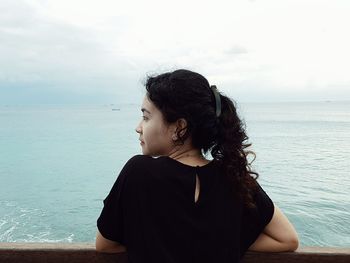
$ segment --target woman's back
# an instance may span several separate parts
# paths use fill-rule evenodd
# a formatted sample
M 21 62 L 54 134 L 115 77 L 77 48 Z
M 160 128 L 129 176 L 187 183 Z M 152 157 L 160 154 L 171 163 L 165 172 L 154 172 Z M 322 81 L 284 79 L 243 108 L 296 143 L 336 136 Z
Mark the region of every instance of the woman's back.
M 218 163 L 213 161 L 201 167 L 194 167 L 187 165 L 168 157 L 153 158 L 139 155 L 130 159 L 121 172 L 115 185 L 106 199 L 105 206 L 98 223 L 101 234 L 126 246 L 130 262 L 233 262 L 238 261 L 240 257 L 254 241 L 271 218 L 273 213 L 273 205 L 271 201 L 263 191 L 258 192 L 257 210 L 246 210 L 230 191 L 230 187 L 225 176 L 221 173 Z M 195 200 L 196 176 L 198 176 L 200 188 L 197 202 Z M 117 217 L 123 213 L 122 219 Z M 119 229 L 119 232 L 112 229 Z

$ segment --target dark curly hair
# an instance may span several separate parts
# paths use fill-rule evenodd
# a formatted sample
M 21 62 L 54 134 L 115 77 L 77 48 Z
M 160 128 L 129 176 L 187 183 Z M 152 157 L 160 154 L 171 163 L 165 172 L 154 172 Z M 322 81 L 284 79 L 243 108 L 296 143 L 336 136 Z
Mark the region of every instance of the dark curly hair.
M 253 194 L 257 187 L 256 180 L 259 174 L 251 170 L 250 164 L 247 159 L 248 154 L 253 154 L 255 160 L 255 154 L 251 151 L 245 149 L 252 145 L 246 142 L 248 137 L 245 131 L 245 125 L 238 116 L 235 105 L 231 99 L 219 93 L 221 101 L 221 115 L 217 118 L 216 111 L 215 96 L 206 78 L 199 74 L 188 70 L 181 69 L 174 71 L 161 74 L 157 76 L 151 76 L 147 78 L 146 83 L 147 96 L 162 113 L 167 123 L 172 123 L 183 117 L 187 122 L 185 133 L 181 133 L 181 130 L 177 132 L 178 139 L 177 143 L 182 144 L 190 135 L 193 147 L 201 150 L 205 154 L 210 152 L 215 162 L 219 163 L 222 171 L 232 183 L 232 192 L 249 207 L 254 207 Z

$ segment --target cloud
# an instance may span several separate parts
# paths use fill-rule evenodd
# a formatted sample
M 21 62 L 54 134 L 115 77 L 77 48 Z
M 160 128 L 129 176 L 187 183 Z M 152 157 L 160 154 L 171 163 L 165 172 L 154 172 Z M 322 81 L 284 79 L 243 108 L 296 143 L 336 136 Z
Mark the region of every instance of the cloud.
M 160 0 L 140 1 L 75 1 L 35 0 L 9 1 L 3 0 L 0 4 L 1 11 L 0 18 L 0 92 L 4 92 L 15 101 L 19 91 L 33 97 L 33 102 L 39 93 L 55 96 L 57 101 L 66 94 L 79 101 L 79 97 L 103 97 L 107 100 L 117 98 L 121 100 L 133 100 L 134 94 L 142 90 L 141 81 L 148 72 L 161 72 L 178 68 L 188 68 L 199 72 L 228 92 L 241 92 L 242 97 L 253 100 L 263 98 L 259 93 L 266 93 L 266 97 L 273 97 L 277 94 L 281 97 L 295 92 L 309 96 L 308 90 L 312 89 L 321 92 L 328 88 L 343 98 L 346 93 L 337 83 L 349 83 L 350 39 L 346 34 L 346 25 L 350 22 L 346 10 L 346 2 L 336 1 L 331 4 L 324 2 L 311 1 L 306 5 L 301 1 L 257 1 L 253 4 L 249 1 L 235 2 L 224 0 L 218 2 L 196 1 L 186 2 L 181 0 L 175 4 L 169 5 Z
M 130 87 L 130 76 L 134 77 L 134 64 L 121 54 L 116 54 L 96 38 L 96 32 L 41 15 L 36 8 L 23 2 L 17 4 L 10 2 L 2 3 L 2 11 L 0 29 L 0 54 L 1 58 L 0 69 L 0 88 L 3 101 L 6 94 L 14 93 L 5 97 L 15 100 L 15 96 L 20 97 L 19 93 L 34 97 L 41 97 L 37 94 L 47 94 L 43 97 L 55 96 L 63 93 L 87 96 L 100 93 L 112 94 L 116 97 L 120 94 L 125 94 L 119 87 Z
M 228 55 L 232 55 L 247 54 L 248 52 L 249 51 L 245 48 L 241 46 L 233 46 L 224 52 Z

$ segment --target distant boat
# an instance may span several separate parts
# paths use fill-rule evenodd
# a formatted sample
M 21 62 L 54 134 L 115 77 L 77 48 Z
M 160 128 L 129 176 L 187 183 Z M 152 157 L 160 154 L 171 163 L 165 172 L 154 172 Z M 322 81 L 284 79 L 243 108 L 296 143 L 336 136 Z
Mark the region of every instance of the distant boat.
M 112 108 L 112 111 L 120 111 L 120 109 L 118 108 Z

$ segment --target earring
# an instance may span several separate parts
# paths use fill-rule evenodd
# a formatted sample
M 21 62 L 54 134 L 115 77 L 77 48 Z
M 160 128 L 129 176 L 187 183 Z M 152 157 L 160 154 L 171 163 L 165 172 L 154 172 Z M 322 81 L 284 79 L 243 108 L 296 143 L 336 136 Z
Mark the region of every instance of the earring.
M 175 141 L 177 140 L 177 135 L 173 134 L 175 135 L 172 135 L 172 140 Z

